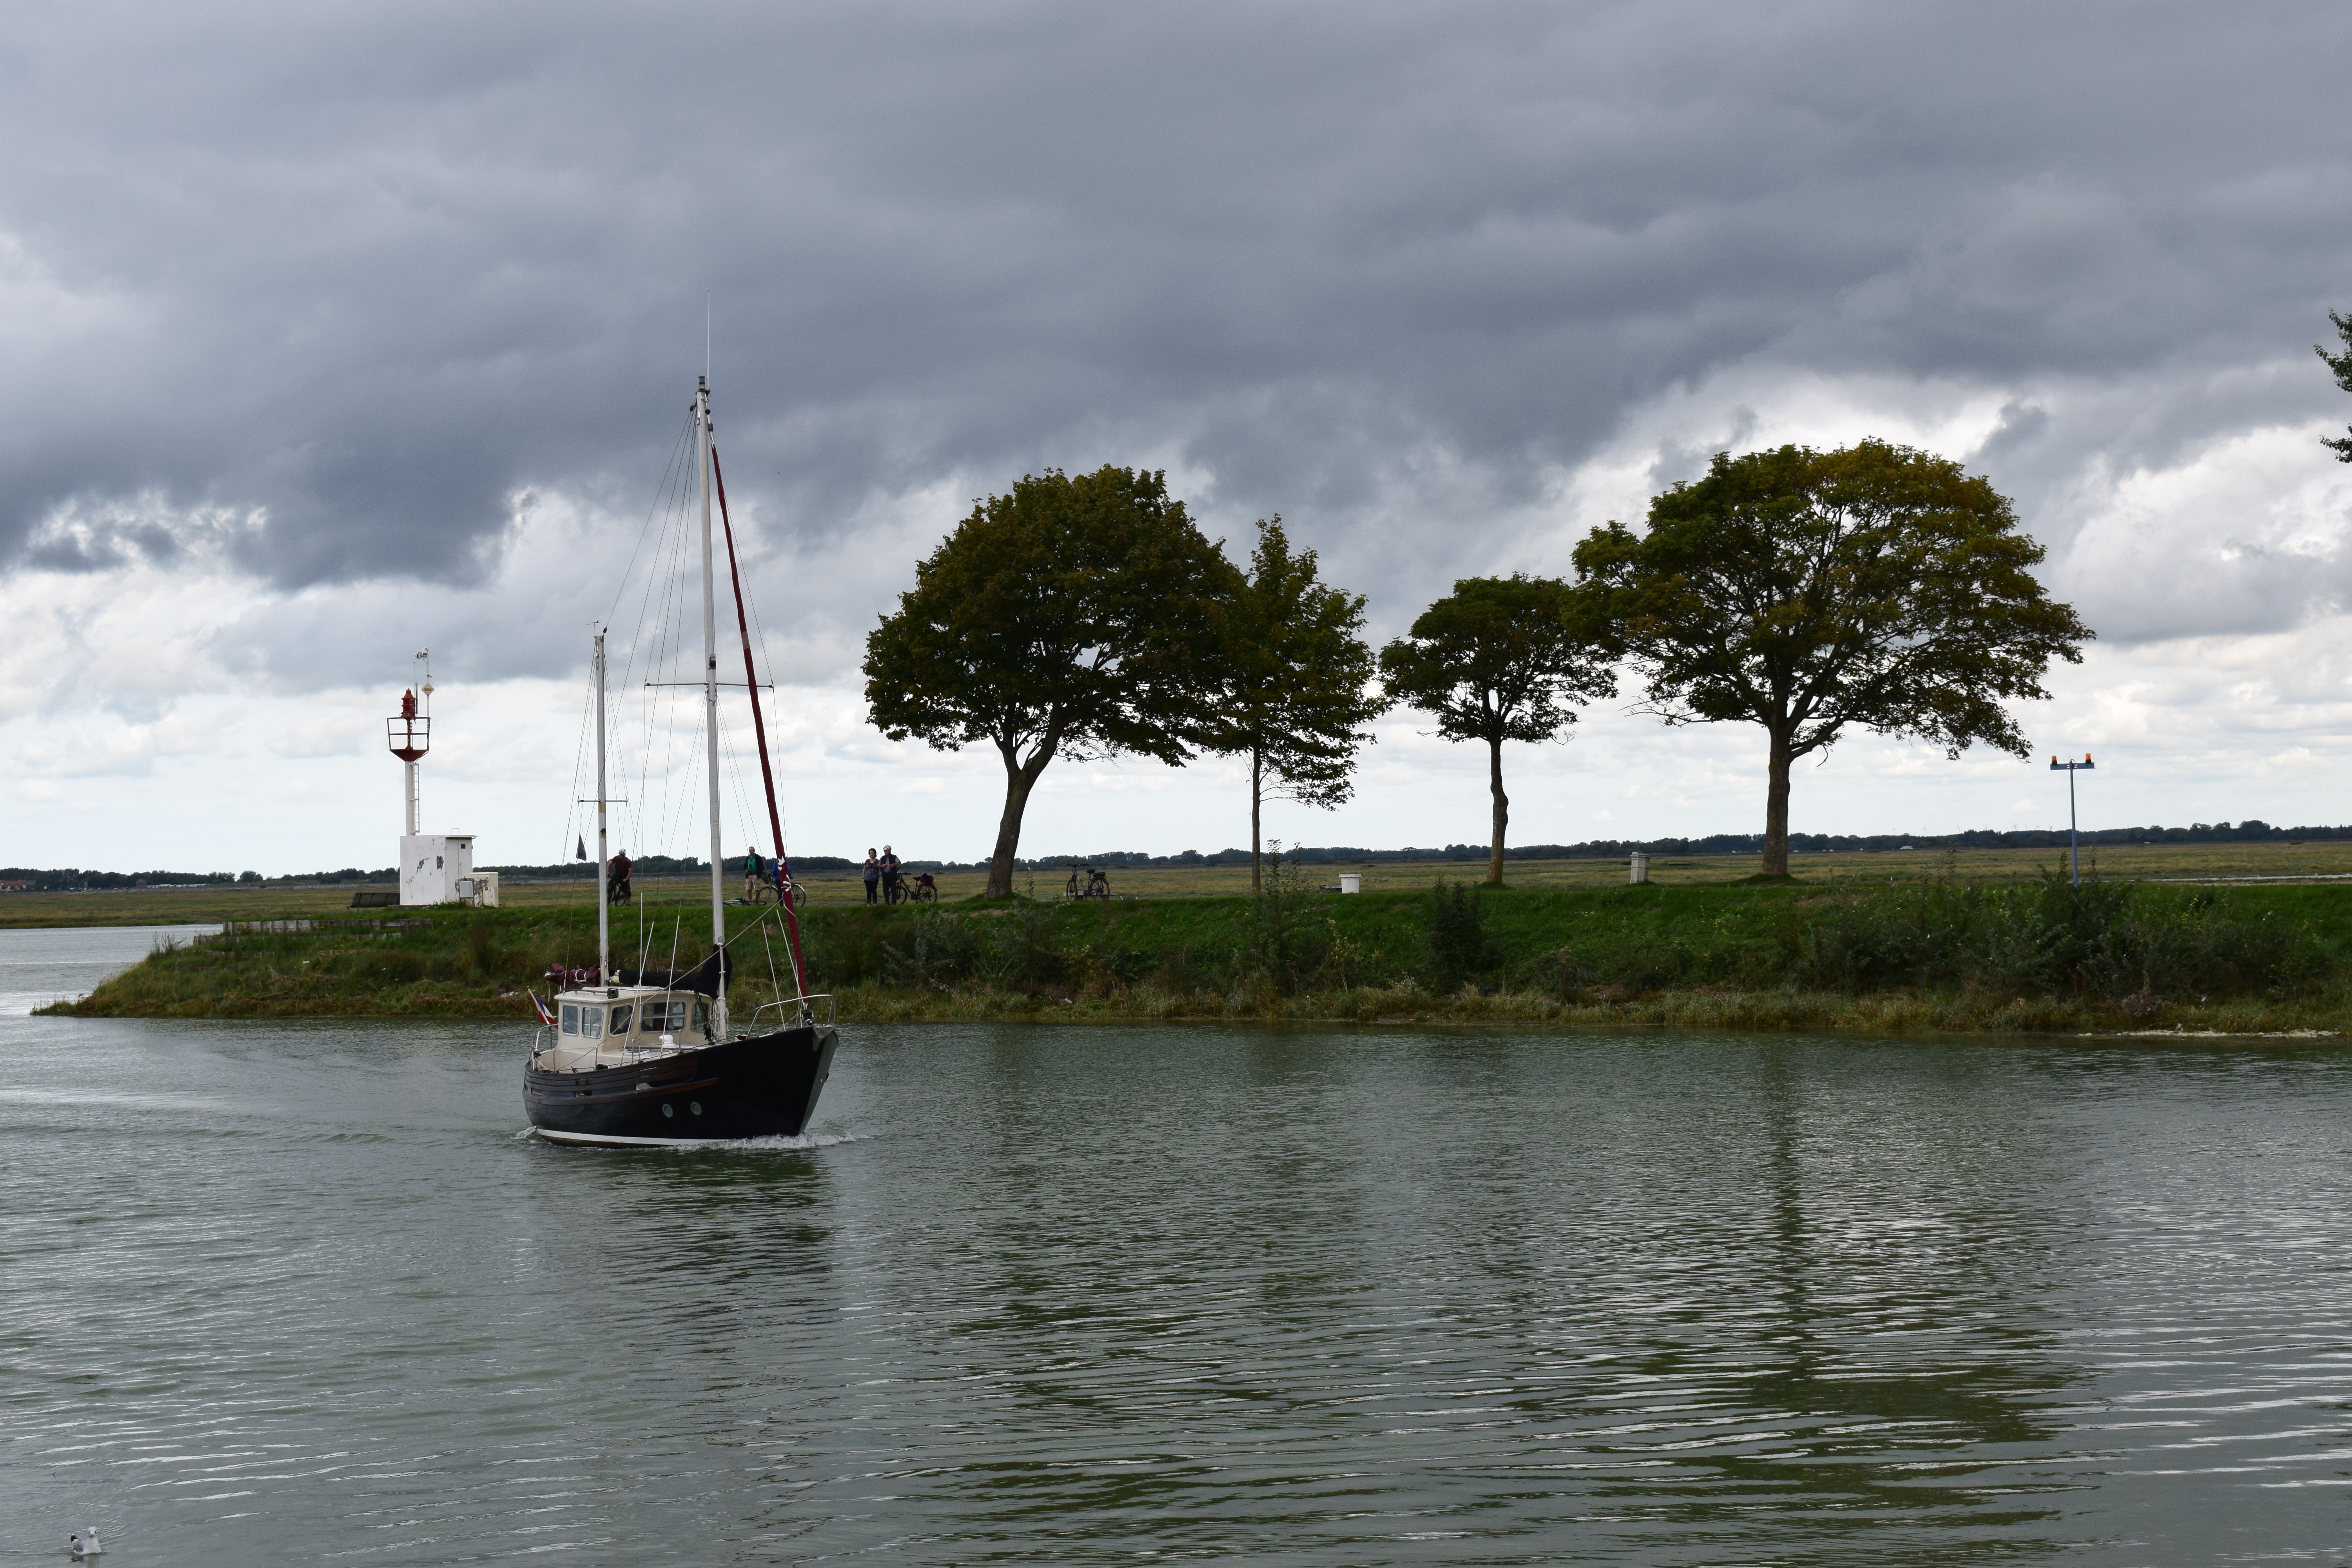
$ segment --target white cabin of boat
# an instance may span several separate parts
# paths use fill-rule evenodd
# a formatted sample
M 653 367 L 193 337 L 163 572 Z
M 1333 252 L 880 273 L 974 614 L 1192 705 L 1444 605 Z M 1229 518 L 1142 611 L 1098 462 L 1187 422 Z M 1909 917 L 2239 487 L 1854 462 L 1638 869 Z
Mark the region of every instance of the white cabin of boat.
M 621 985 L 562 992 L 556 997 L 557 1024 L 543 1030 L 530 1064 L 539 1071 L 582 1072 L 628 1065 L 652 1058 L 719 1043 L 724 1033 L 724 1016 L 715 1012 L 711 998 L 698 993 L 647 986 Z

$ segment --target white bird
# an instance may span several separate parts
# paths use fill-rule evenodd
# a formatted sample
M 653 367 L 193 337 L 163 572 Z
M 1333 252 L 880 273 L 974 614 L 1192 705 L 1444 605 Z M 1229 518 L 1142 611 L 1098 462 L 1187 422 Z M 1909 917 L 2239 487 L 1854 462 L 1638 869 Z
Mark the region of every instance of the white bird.
M 80 1532 L 68 1535 L 68 1549 L 71 1555 L 78 1559 L 101 1554 L 103 1550 L 95 1530 L 86 1530 Z

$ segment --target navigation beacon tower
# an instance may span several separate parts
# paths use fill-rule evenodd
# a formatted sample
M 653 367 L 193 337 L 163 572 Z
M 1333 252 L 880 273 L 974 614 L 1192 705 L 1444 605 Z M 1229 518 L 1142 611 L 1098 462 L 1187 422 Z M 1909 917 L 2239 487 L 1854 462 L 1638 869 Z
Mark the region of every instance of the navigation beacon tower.
M 473 835 L 425 835 L 420 828 L 420 763 L 431 745 L 430 700 L 433 693 L 428 648 L 414 656 L 423 666 L 423 680 L 402 694 L 400 713 L 387 720 L 387 743 L 392 754 L 403 761 L 405 773 L 405 805 L 398 873 L 400 902 L 404 907 L 459 901 L 496 906 L 498 899 L 496 873 L 475 874 L 472 868 Z

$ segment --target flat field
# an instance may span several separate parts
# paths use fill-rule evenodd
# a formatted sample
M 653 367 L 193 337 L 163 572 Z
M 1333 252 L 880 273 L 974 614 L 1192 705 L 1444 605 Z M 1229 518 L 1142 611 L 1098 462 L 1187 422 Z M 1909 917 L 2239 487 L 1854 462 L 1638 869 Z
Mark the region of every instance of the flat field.
M 0 928 L 174 924 L 323 916 L 348 910 L 354 889 L 345 887 L 234 887 L 0 895 Z M 2084 869 L 2111 879 L 2197 882 L 2252 879 L 2352 877 L 2352 841 L 2209 844 L 2107 847 L 2084 858 Z M 1854 888 L 1924 879 L 1947 870 L 1971 881 L 2022 880 L 2064 865 L 2063 851 L 1993 849 L 1924 850 L 1793 856 L 1792 871 L 1801 882 L 1828 888 Z M 1246 866 L 1115 869 L 1110 883 L 1118 897 L 1153 900 L 1231 896 L 1249 890 Z M 1475 881 L 1484 877 L 1484 862 L 1435 862 L 1306 867 L 1301 874 L 1310 885 L 1334 884 L 1342 870 L 1360 873 L 1365 892 L 1427 889 L 1436 879 Z M 1509 862 L 1508 885 L 1528 889 L 1622 886 L 1628 875 L 1623 858 Z M 1654 858 L 1651 879 L 1664 886 L 1732 883 L 1757 873 L 1759 862 L 1754 856 Z M 511 881 L 501 888 L 505 906 L 520 909 L 593 908 L 588 881 Z M 639 879 L 636 889 L 646 909 L 707 904 L 708 883 L 698 879 Z M 852 872 L 826 872 L 801 878 L 814 902 L 826 905 L 862 902 L 863 882 Z M 1018 872 L 1015 891 L 1043 900 L 1060 896 L 1067 871 Z M 953 901 L 980 894 L 983 871 L 939 873 L 941 899 Z M 740 897 L 741 878 L 730 875 L 729 898 Z

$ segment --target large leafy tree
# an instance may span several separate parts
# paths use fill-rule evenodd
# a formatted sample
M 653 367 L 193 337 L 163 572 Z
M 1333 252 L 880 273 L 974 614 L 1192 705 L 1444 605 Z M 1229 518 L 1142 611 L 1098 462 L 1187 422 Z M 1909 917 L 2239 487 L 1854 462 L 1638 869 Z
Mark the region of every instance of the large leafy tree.
M 1108 467 L 1073 479 L 1057 470 L 1022 478 L 1009 494 L 984 499 L 917 571 L 917 584 L 869 635 L 864 668 L 870 720 L 891 740 L 917 738 L 941 751 L 985 742 L 997 749 L 1006 772 L 1006 794 L 986 890 L 991 897 L 1009 894 L 1024 809 L 1041 773 L 1054 758 L 1138 753 L 1181 764 L 1209 726 L 1219 667 L 1214 618 L 1239 574 L 1167 493 L 1163 474 Z
M 1407 637 L 1389 643 L 1379 658 L 1383 683 L 1396 701 L 1435 715 L 1440 734 L 1453 741 L 1484 741 L 1489 751 L 1492 832 L 1488 883 L 1502 881 L 1509 804 L 1503 784 L 1502 748 L 1505 742 L 1543 742 L 1575 721 L 1574 705 L 1616 694 L 1608 643 L 1565 614 L 1570 589 L 1562 581 L 1516 574 L 1508 578 L 1465 578 L 1414 621 Z
M 2079 645 L 2093 636 L 2068 605 L 2052 601 L 2032 573 L 2046 552 L 2020 530 L 2008 500 L 1955 462 L 1876 440 L 1825 453 L 1793 446 L 1738 457 L 1717 454 L 1706 476 L 1654 498 L 1642 537 L 1613 521 L 1591 532 L 1574 552 L 1580 582 L 1571 618 L 1614 639 L 1646 678 L 1644 706 L 1672 724 L 1736 721 L 1763 725 L 1769 740 L 1763 871 L 1787 874 L 1790 767 L 1799 758 L 1832 746 L 1849 726 L 1940 743 L 1950 756 L 1979 742 L 2024 757 L 2029 745 L 2003 701 L 2046 696 L 2041 681 L 2052 659 L 2080 662 Z
M 2352 317 L 2331 311 L 2330 318 L 2345 344 L 2345 352 L 2332 354 L 2325 346 L 2315 345 L 2315 351 L 2335 374 L 2341 389 L 2352 394 Z M 2340 460 L 2352 464 L 2352 433 L 2344 438 L 2322 438 L 2324 444 L 2336 451 Z
M 1386 701 L 1369 690 L 1375 670 L 1374 654 L 1360 637 L 1365 600 L 1319 582 L 1316 552 L 1293 552 L 1278 516 L 1257 523 L 1258 538 L 1246 572 L 1220 607 L 1218 626 L 1223 678 L 1217 722 L 1203 742 L 1208 749 L 1244 758 L 1249 765 L 1253 892 L 1261 887 L 1262 807 L 1269 795 L 1322 808 L 1336 806 L 1350 796 L 1356 749 L 1374 738 L 1360 728 L 1386 709 Z

